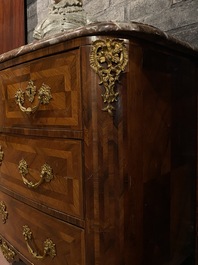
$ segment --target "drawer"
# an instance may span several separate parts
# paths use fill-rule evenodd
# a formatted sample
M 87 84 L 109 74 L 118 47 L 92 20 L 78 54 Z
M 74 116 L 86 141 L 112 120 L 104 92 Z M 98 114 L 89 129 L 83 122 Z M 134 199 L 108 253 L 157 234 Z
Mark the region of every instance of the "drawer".
M 3 159 L 0 168 L 0 185 L 3 186 L 27 199 L 46 206 L 64 214 L 80 218 L 84 217 L 83 216 L 82 176 L 82 146 L 81 141 L 77 140 L 52 139 L 24 137 L 7 135 L 0 135 L 0 141 L 1 149 L 3 153 Z
M 0 84 L 1 90 L 0 101 L 0 126 L 9 127 L 17 127 L 21 126 L 30 128 L 36 126 L 55 127 L 59 126 L 70 129 L 81 129 L 81 116 L 80 71 L 79 50 L 77 49 L 69 52 L 37 60 L 0 71 Z
M 0 202 L 3 202 L 6 207 L 7 217 L 6 221 L 3 223 L 0 217 L 0 235 L 8 241 L 11 245 L 31 262 L 35 265 L 47 264 L 50 265 L 59 265 L 63 264 L 72 265 L 85 265 L 85 249 L 84 230 L 54 218 L 35 209 L 1 192 L 0 193 Z M 32 234 L 29 239 L 25 240 L 25 236 L 29 236 L 28 229 Z M 33 252 L 35 252 L 35 257 L 29 252 L 28 245 Z M 44 246 L 47 247 L 46 255 L 44 258 Z M 39 255 L 41 259 L 37 259 Z

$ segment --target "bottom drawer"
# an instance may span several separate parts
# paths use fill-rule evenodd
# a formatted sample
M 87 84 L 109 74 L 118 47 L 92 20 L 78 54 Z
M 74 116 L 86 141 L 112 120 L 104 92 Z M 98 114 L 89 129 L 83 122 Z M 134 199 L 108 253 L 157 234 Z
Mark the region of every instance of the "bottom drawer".
M 0 234 L 18 251 L 23 255 L 32 263 L 35 265 L 45 264 L 50 265 L 85 265 L 84 234 L 84 230 L 59 220 L 41 212 L 1 192 L 0 193 L 1 216 L 0 219 Z

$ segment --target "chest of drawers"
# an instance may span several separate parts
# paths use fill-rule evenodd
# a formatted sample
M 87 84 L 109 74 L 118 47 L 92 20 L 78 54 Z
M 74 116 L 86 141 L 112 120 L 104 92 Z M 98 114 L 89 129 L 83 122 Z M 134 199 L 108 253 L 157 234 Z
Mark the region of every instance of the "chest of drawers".
M 135 23 L 96 23 L 55 37 L 27 45 L 0 56 L 0 211 L 2 219 L 0 224 L 1 250 L 9 262 L 21 260 L 26 264 L 49 265 L 178 265 L 195 254 L 195 205 L 196 165 L 196 127 L 197 51 L 166 36 L 158 30 L 147 26 Z

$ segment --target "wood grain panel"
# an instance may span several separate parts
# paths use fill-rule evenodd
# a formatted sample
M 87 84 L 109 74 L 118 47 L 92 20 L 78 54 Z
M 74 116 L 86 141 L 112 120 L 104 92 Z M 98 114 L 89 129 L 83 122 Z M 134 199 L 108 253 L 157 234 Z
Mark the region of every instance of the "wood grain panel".
M 2 88 L 2 101 L 0 104 L 0 110 L 2 114 L 0 120 L 0 126 L 9 127 L 26 127 L 31 128 L 36 126 L 39 127 L 63 127 L 67 129 L 81 129 L 81 105 L 80 101 L 81 95 L 80 96 L 79 50 L 74 50 L 69 52 L 35 61 L 7 69 L 1 72 L 0 76 Z M 52 98 L 48 104 L 41 104 L 38 110 L 34 114 L 28 115 L 22 112 L 16 103 L 15 98 L 16 91 L 20 89 L 25 90 L 30 80 L 32 80 L 38 91 L 43 83 L 49 86 L 51 89 Z M 33 103 L 30 103 L 26 97 L 25 99 L 24 107 L 32 107 L 38 104 L 38 96 L 36 95 Z
M 24 0 L 1 0 L 0 3 L 0 34 L 1 38 L 0 45 L 0 54 L 8 51 L 18 47 L 25 44 L 25 17 Z
M 85 163 L 85 174 L 86 222 L 86 226 L 87 230 L 86 237 L 87 264 L 100 264 L 105 265 L 114 264 L 125 264 L 124 259 L 124 201 L 125 187 L 124 183 L 126 160 L 126 153 L 124 152 L 125 144 L 126 128 L 123 120 L 125 93 L 121 88 L 126 86 L 126 72 L 121 76 L 120 81 L 116 88 L 119 92 L 119 98 L 115 105 L 116 110 L 113 118 L 107 112 L 101 111 L 104 106 L 101 95 L 103 91 L 103 87 L 99 85 L 99 79 L 95 72 L 90 69 L 89 58 L 91 46 L 82 47 L 82 60 L 85 65 L 82 69 L 83 85 L 82 89 L 83 93 L 84 123 L 84 141 Z
M 7 69 L 3 68 L 11 64 L 11 59 L 1 65 L 0 82 L 0 136 L 0 144 L 3 148 L 4 156 L 0 169 L 0 199 L 7 201 L 9 207 L 14 214 L 16 222 L 10 221 L 10 216 L 5 225 L 0 225 L 0 232 L 24 254 L 31 263 L 33 261 L 25 249 L 24 243 L 14 235 L 22 235 L 18 227 L 24 221 L 31 226 L 39 250 L 41 250 L 40 235 L 47 236 L 51 231 L 62 257 L 56 261 L 61 265 L 169 265 L 181 265 L 188 258 L 193 258 L 195 244 L 195 200 L 197 124 L 196 102 L 197 86 L 194 60 L 187 53 L 183 56 L 180 51 L 166 49 L 166 44 L 158 45 L 149 41 L 136 39 L 126 33 L 111 32 L 108 37 L 106 30 L 104 37 L 100 31 L 96 36 L 66 41 L 37 50 L 13 59 L 14 66 Z M 105 104 L 103 94 L 105 90 L 97 75 L 90 66 L 91 41 L 124 36 L 129 59 L 125 72 L 121 74 L 115 88 L 118 93 L 117 101 L 112 103 L 115 108 L 111 117 L 108 112 L 102 110 Z M 19 87 L 24 89 L 31 78 L 39 88 L 43 82 L 52 88 L 53 99 L 49 105 L 43 106 L 30 118 L 20 112 L 14 101 L 14 95 Z M 42 165 L 47 162 L 53 168 L 54 178 L 50 183 L 45 183 L 35 190 L 30 190 L 23 184 L 18 168 L 19 161 L 23 158 L 28 162 L 30 174 L 26 177 L 33 182 L 38 182 Z M 47 260 L 44 264 L 52 264 Z M 156 35 L 155 42 L 160 36 Z
M 0 185 L 1 185 L 18 194 L 34 201 L 41 204 L 54 209 L 54 210 L 63 212 L 63 213 L 82 218 L 83 214 L 82 182 L 82 158 L 81 141 L 63 140 L 63 141 L 54 139 L 52 140 L 25 137 L 5 136 L 1 135 L 0 139 L 0 143 L 4 152 L 4 159 L 0 169 Z M 26 177 L 29 181 L 36 183 L 40 180 L 41 168 L 46 162 L 52 168 L 54 177 L 49 183 L 44 182 L 37 189 L 30 189 L 23 183 L 22 178 L 19 172 L 18 166 L 21 159 L 25 159 L 28 165 L 29 173 Z
M 116 89 L 119 93 L 118 101 L 114 103 L 115 110 L 112 118 L 107 112 L 102 111 L 104 104 L 101 95 L 105 88 L 99 84 L 99 78 L 91 69 L 88 73 L 90 46 L 82 47 L 82 61 L 87 64 L 82 69 L 83 90 L 85 173 L 85 192 L 86 214 L 85 218 L 87 231 L 86 238 L 87 260 L 88 264 L 117 265 L 123 264 L 128 265 L 148 265 L 170 264 L 179 265 L 194 252 L 194 240 L 193 229 L 195 213 L 195 171 L 196 119 L 195 80 L 194 65 L 190 61 L 147 45 L 138 45 L 131 41 L 129 45 L 129 63 L 125 73 L 120 77 L 120 82 L 116 85 Z
M 67 264 L 68 265 L 85 265 L 84 246 L 84 230 L 61 221 L 51 217 L 27 205 L 16 200 L 11 197 L 4 194 L 5 193 L 0 193 L 0 201 L 4 202 L 7 208 L 6 209 L 8 213 L 8 221 L 4 224 L 0 223 L 0 234 L 7 239 L 10 244 L 14 246 L 16 250 L 18 250 L 23 255 L 31 262 L 36 265 L 46 264 L 53 265 Z M 28 250 L 24 239 L 23 232 L 23 225 L 28 225 L 32 232 L 33 239 L 33 243 L 35 243 L 35 250 L 41 255 L 43 255 L 43 243 L 48 237 L 52 240 L 55 245 L 56 251 L 56 256 L 52 259 L 48 256 L 43 260 L 39 260 L 32 257 Z

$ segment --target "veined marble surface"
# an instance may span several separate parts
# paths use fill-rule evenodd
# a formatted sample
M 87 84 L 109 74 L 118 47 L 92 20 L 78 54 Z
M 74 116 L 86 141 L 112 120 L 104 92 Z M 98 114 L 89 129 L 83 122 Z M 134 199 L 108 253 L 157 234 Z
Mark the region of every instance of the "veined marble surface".
M 58 34 L 51 37 L 45 38 L 41 40 L 37 40 L 31 43 L 12 50 L 7 52 L 0 55 L 0 62 L 4 62 L 8 60 L 19 56 L 45 47 L 63 42 L 72 39 L 80 37 L 89 36 L 103 35 L 108 33 L 111 35 L 119 34 L 119 36 L 124 38 L 133 37 L 151 41 L 152 42 L 172 49 L 181 51 L 181 52 L 193 54 L 194 56 L 198 57 L 198 50 L 189 44 L 179 40 L 169 35 L 157 28 L 144 24 L 136 22 L 111 22 L 97 22 L 93 23 L 74 29 L 68 30 L 63 33 Z

